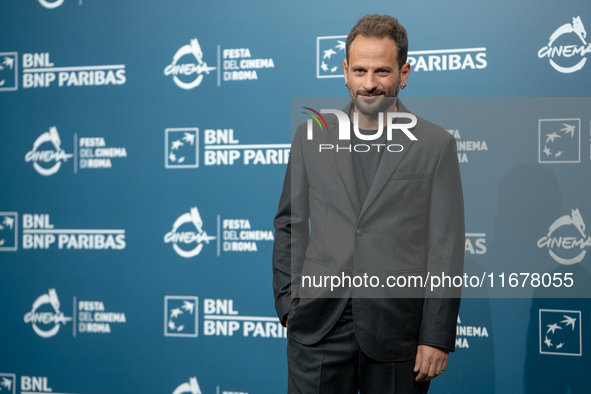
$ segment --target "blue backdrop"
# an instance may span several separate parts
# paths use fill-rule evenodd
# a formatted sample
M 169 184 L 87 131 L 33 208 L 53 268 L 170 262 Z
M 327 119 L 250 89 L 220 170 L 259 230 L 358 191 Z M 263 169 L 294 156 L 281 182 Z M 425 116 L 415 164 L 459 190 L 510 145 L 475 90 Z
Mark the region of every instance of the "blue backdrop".
M 286 334 L 275 316 L 271 286 L 272 224 L 286 168 L 292 126 L 291 97 L 347 96 L 342 76 L 343 42 L 353 24 L 365 13 L 386 13 L 397 17 L 409 32 L 411 75 L 403 94 L 409 109 L 447 129 L 457 139 L 466 201 L 466 270 L 500 273 L 571 273 L 575 283 L 589 283 L 591 237 L 585 234 L 585 221 L 591 220 L 591 117 L 590 112 L 591 50 L 584 25 L 591 23 L 589 1 L 518 3 L 507 1 L 416 1 L 405 5 L 389 1 L 349 2 L 242 2 L 70 0 L 3 0 L 0 9 L 0 394 L 43 392 L 66 393 L 274 393 L 286 391 Z M 583 378 L 591 365 L 591 303 L 588 298 L 554 299 L 530 282 L 518 299 L 503 291 L 464 300 L 458 317 L 456 350 L 445 373 L 432 384 L 433 393 L 588 393 Z

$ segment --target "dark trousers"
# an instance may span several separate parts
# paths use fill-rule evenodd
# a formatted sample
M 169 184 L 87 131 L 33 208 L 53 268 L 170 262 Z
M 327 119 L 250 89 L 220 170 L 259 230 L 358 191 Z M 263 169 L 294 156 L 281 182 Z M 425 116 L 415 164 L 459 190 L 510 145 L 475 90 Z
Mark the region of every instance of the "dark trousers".
M 355 336 L 350 302 L 347 308 L 338 322 L 322 341 L 312 346 L 303 345 L 288 337 L 287 357 L 288 361 L 288 394 L 295 394 L 363 394 L 384 394 L 389 393 L 404 394 L 408 393 L 416 394 L 427 393 L 429 386 L 429 382 L 423 382 L 419 383 L 415 381 L 414 360 L 399 362 L 382 362 L 371 359 L 360 349 Z

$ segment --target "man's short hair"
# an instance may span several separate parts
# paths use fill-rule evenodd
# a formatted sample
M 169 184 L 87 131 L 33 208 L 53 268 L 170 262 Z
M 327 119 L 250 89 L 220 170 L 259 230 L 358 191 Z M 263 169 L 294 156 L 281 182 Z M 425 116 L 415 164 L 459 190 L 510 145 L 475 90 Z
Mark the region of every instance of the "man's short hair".
M 407 33 L 404 27 L 400 24 L 396 18 L 386 15 L 371 14 L 363 16 L 350 31 L 346 41 L 346 54 L 347 62 L 349 59 L 349 48 L 354 39 L 360 34 L 367 38 L 377 38 L 382 39 L 386 37 L 392 38 L 395 42 L 398 52 L 398 65 L 400 69 L 406 63 L 408 50 L 408 40 Z

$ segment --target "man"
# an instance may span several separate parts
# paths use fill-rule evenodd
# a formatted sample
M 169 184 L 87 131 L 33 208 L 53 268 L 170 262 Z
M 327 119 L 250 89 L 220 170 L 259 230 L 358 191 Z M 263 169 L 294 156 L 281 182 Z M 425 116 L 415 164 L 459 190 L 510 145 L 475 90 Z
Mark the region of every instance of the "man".
M 359 154 L 346 150 L 323 151 L 319 146 L 339 145 L 339 118 L 326 116 L 328 131 L 314 128 L 312 141 L 304 123 L 300 125 L 292 143 L 292 149 L 275 224 L 276 234 L 273 259 L 275 303 L 279 318 L 288 328 L 288 393 L 426 393 L 430 380 L 446 370 L 448 352 L 454 350 L 459 298 L 437 298 L 416 293 L 382 293 L 379 299 L 370 287 L 344 286 L 335 293 L 325 288 L 313 292 L 301 278 L 374 275 L 384 282 L 387 276 L 439 274 L 461 275 L 463 267 L 464 237 L 463 197 L 455 141 L 445 130 L 420 118 L 411 133 L 386 133 L 376 129 L 388 122 L 387 113 L 408 112 L 396 98 L 399 90 L 406 86 L 411 66 L 406 61 L 408 46 L 405 29 L 391 16 L 367 15 L 358 21 L 347 38 L 344 65 L 345 80 L 352 101 L 344 111 L 351 119 L 359 119 L 351 143 L 376 143 L 395 148 Z

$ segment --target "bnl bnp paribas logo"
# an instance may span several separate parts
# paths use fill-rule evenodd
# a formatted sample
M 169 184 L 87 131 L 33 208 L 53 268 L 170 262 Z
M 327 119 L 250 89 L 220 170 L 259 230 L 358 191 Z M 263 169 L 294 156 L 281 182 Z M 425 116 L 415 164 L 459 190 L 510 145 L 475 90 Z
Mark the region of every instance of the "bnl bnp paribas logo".
M 17 380 L 17 375 L 10 373 L 0 373 L 0 394 L 16 394 L 17 382 L 20 382 L 20 394 L 50 393 L 59 394 L 58 392 L 64 392 L 60 389 L 55 390 L 55 386 L 51 388 L 49 377 L 45 376 L 32 376 L 20 375 L 20 379 Z M 65 390 L 71 394 L 76 394 L 69 390 Z
M 567 310 L 539 309 L 539 350 L 540 354 L 573 356 L 582 356 L 582 346 L 581 311 Z
M 18 89 L 18 56 L 17 52 L 0 52 L 0 91 L 14 91 Z
M 277 317 L 242 315 L 236 308 L 235 300 L 229 299 L 217 299 L 203 298 L 201 311 L 198 305 L 199 298 L 195 296 L 180 296 L 166 295 L 164 301 L 164 337 L 175 337 L 196 338 L 200 335 L 204 336 L 233 337 L 265 338 L 270 339 L 279 338 L 287 338 L 287 329 L 282 326 Z M 199 328 L 199 315 L 200 311 L 202 324 L 201 335 Z
M 16 387 L 16 376 L 15 374 L 7 373 L 0 373 L 0 392 L 2 393 L 15 394 L 16 390 L 15 385 Z
M 578 209 L 572 209 L 570 215 L 565 215 L 555 220 L 550 226 L 546 235 L 539 239 L 537 243 L 538 248 L 547 248 L 550 256 L 557 262 L 562 265 L 571 265 L 582 262 L 586 254 L 585 248 L 591 247 L 591 237 L 584 233 L 586 226 Z
M 241 48 L 223 49 L 217 44 L 217 59 L 216 66 L 210 66 L 205 59 L 205 55 L 197 38 L 192 38 L 190 42 L 176 51 L 170 64 L 165 67 L 164 76 L 172 76 L 173 81 L 180 89 L 190 90 L 200 86 L 206 77 L 217 80 L 217 86 L 221 86 L 221 82 L 258 80 L 260 72 L 264 69 L 274 68 L 273 58 L 253 58 L 249 48 Z
M 238 135 L 234 129 L 206 129 L 202 130 L 203 139 L 200 145 L 200 128 L 167 128 L 165 132 L 165 148 L 164 152 L 165 168 L 170 169 L 197 168 L 201 165 L 207 166 L 223 166 L 246 165 L 251 166 L 274 165 L 284 165 L 288 163 L 291 146 L 290 144 L 245 144 L 240 142 Z
M 94 65 L 82 66 L 57 66 L 50 58 L 50 52 L 42 52 L 38 53 L 23 53 L 22 58 L 22 89 L 56 87 L 60 88 L 67 87 L 96 86 L 121 85 L 126 83 L 125 64 Z M 15 91 L 19 88 L 18 75 L 18 52 L 0 52 L 0 91 Z
M 411 70 L 418 72 L 465 70 L 468 69 L 479 70 L 487 67 L 486 52 L 486 47 L 472 48 L 442 49 L 433 50 L 409 51 L 407 60 L 411 66 Z M 317 37 L 317 60 L 316 68 L 317 78 L 343 78 L 343 61 L 346 57 L 346 35 L 340 36 L 323 36 Z
M 581 135 L 580 130 L 581 126 L 581 122 L 579 118 L 571 118 L 567 119 L 539 119 L 539 138 L 538 157 L 539 163 L 580 163 L 580 157 Z
M 562 73 L 572 73 L 581 70 L 587 61 L 586 54 L 591 52 L 591 43 L 586 42 L 586 31 L 579 15 L 572 18 L 572 23 L 563 24 L 552 33 L 546 46 L 542 47 L 538 52 L 538 58 L 548 58 L 551 66 L 556 70 Z
M 18 251 L 18 212 L 0 212 L 0 251 Z
M 125 229 L 71 229 L 57 228 L 51 223 L 49 214 L 37 214 L 23 213 L 22 218 L 22 250 L 47 250 L 51 249 L 68 250 L 122 250 L 126 248 Z M 0 252 L 18 251 L 18 212 L 0 212 Z

